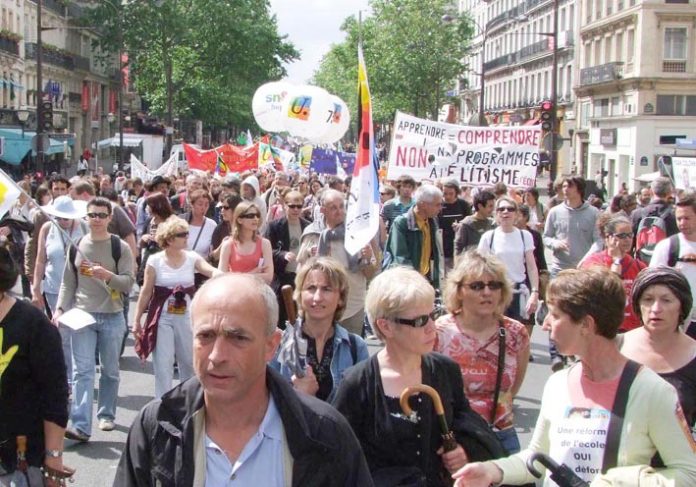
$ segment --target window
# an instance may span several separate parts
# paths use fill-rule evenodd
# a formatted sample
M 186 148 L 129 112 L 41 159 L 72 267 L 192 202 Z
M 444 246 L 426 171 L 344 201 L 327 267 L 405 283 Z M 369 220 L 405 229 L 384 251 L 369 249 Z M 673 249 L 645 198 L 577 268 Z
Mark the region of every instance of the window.
M 581 106 L 580 113 L 580 126 L 585 128 L 589 126 L 590 124 L 589 120 L 591 116 L 591 107 L 592 109 L 591 103 L 587 102 L 583 102 Z
M 626 61 L 631 64 L 634 60 L 634 45 L 635 33 L 633 29 L 627 31 L 627 36 L 626 57 Z
M 622 114 L 621 111 L 621 104 L 620 97 L 616 96 L 618 97 L 612 97 L 611 100 L 611 116 L 618 116 Z
M 624 37 L 622 32 L 620 32 L 616 34 L 616 39 L 615 57 L 615 61 L 620 62 L 622 61 L 624 57 L 623 52 L 623 39 Z
M 684 27 L 666 27 L 664 35 L 664 51 L 663 58 L 666 60 L 686 60 L 687 50 L 687 29 Z
M 593 117 L 597 118 L 598 117 L 609 117 L 609 98 L 604 98 L 595 100 L 594 99 L 594 104 Z
M 658 95 L 657 98 L 656 115 L 679 115 L 696 116 L 696 95 Z

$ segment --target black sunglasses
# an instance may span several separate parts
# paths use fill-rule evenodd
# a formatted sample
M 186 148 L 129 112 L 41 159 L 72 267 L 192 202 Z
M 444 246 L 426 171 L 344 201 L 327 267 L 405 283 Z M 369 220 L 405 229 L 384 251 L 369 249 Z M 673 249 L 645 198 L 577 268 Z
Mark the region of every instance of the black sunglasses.
M 182 232 L 174 234 L 175 237 L 180 238 L 186 238 L 189 236 L 189 232 L 187 230 L 186 232 Z
M 303 206 L 301 205 L 296 205 L 298 204 L 293 205 L 291 204 L 287 204 L 288 208 L 293 209 L 302 209 Z
M 228 206 L 224 206 L 224 204 L 221 208 L 224 210 L 228 210 L 231 208 Z
M 91 213 L 87 213 L 87 216 L 92 219 L 105 219 L 109 217 L 109 213 L 103 212 L 89 212 Z
M 460 285 L 468 287 L 470 290 L 477 291 L 481 291 L 487 287 L 492 291 L 502 290 L 504 283 L 500 281 L 491 281 L 487 282 L 481 281 L 475 281 L 470 283 L 463 283 Z
M 617 233 L 613 234 L 613 236 L 619 239 L 626 239 L 634 237 L 632 232 L 624 232 L 622 233 Z
M 442 315 L 442 309 L 437 308 L 430 313 L 426 315 L 419 316 L 415 318 L 411 319 L 403 318 L 395 318 L 391 319 L 396 323 L 413 327 L 418 328 L 426 326 L 430 320 L 434 321 Z
M 238 217 L 241 219 L 252 219 L 259 218 L 260 220 L 260 214 L 256 213 L 252 213 L 254 214 L 243 214 Z
M 510 206 L 502 206 L 504 207 L 499 207 L 495 210 L 498 212 L 510 212 L 512 213 L 517 211 L 518 210 L 514 207 Z

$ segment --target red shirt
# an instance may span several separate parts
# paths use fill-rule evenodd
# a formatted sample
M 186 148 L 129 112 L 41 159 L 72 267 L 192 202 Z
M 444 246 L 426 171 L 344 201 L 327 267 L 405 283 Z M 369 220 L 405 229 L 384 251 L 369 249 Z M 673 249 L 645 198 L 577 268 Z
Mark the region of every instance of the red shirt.
M 623 332 L 638 328 L 641 324 L 640 320 L 635 314 L 632 307 L 631 293 L 634 281 L 639 272 L 647 266 L 641 261 L 634 259 L 626 254 L 621 261 L 622 272 L 620 276 L 623 282 L 626 295 L 626 302 L 624 315 L 624 319 L 619 329 Z M 611 267 L 613 259 L 606 250 L 591 254 L 582 263 L 580 267 L 586 269 L 595 266 Z

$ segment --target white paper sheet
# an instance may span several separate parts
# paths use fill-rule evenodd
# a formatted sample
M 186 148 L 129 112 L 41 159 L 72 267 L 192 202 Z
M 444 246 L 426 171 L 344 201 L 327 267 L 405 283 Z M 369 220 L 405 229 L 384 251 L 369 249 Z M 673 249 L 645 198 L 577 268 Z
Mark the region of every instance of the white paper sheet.
M 58 320 L 62 324 L 76 331 L 96 323 L 96 321 L 91 314 L 77 308 L 72 308 L 72 309 L 62 314 Z

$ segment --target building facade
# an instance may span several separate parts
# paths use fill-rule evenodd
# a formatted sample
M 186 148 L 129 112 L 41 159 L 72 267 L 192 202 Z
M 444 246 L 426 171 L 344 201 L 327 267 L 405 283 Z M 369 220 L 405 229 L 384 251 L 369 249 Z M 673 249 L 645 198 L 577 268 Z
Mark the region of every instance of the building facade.
M 553 18 L 554 0 L 462 0 L 459 5 L 460 15 L 467 15 L 475 21 L 477 33 L 472 42 L 472 53 L 467 62 L 470 69 L 459 81 L 459 93 L 461 100 L 461 123 L 476 123 L 481 97 L 481 78 L 484 82 L 483 108 L 488 125 L 513 125 L 536 124 L 539 120 L 541 102 L 550 99 L 552 92 L 551 85 L 553 65 Z M 574 91 L 575 0 L 558 0 L 557 116 L 560 132 L 565 141 L 563 148 L 559 153 L 559 173 L 572 171 L 573 153 L 568 143 L 575 127 Z
M 578 19 L 579 28 L 576 94 L 578 115 L 574 147 L 580 170 L 587 177 L 593 177 L 599 171 L 604 171 L 608 193 L 613 194 L 624 184 L 631 190 L 637 189 L 637 176 L 656 171 L 659 156 L 674 154 L 677 138 L 696 138 L 696 3 L 692 0 L 578 0 L 580 8 Z

